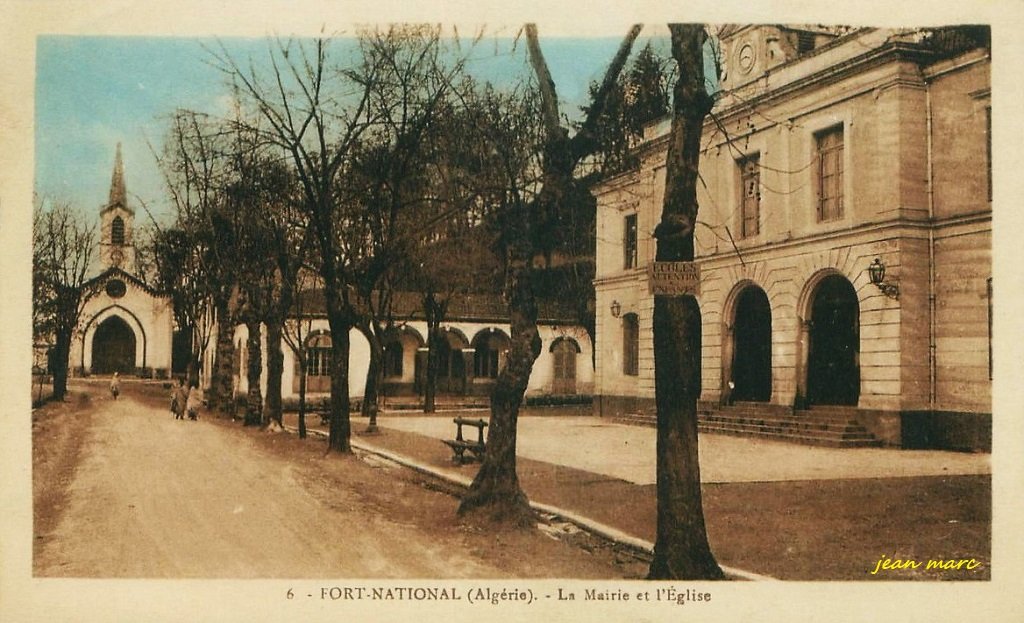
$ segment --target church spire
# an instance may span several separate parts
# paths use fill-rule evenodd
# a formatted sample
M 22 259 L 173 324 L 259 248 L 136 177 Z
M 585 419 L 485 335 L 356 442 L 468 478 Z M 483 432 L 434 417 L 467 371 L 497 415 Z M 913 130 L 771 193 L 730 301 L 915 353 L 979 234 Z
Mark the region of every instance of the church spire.
M 114 168 L 111 183 L 108 206 L 120 205 L 125 208 L 127 207 L 123 165 L 121 150 L 121 144 L 119 141 L 117 144 Z

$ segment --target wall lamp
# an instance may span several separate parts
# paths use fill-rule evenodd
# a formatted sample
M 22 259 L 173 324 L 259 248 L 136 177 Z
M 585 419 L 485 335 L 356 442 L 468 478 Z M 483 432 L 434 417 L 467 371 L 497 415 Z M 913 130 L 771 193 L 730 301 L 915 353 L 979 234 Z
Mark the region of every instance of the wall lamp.
M 899 284 L 893 282 L 885 283 L 885 276 L 886 270 L 885 266 L 877 256 L 869 266 L 868 271 L 871 283 L 878 287 L 885 296 L 899 300 Z
M 618 318 L 621 314 L 621 304 L 617 300 L 613 300 L 613 301 L 610 307 L 610 311 L 613 317 Z

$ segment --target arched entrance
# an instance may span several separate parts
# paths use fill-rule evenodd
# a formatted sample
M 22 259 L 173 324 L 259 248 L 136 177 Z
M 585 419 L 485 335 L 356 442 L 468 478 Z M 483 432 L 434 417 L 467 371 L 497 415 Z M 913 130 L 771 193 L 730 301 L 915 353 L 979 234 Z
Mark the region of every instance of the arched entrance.
M 97 326 L 93 339 L 92 348 L 92 363 L 91 370 L 94 374 L 129 373 L 135 370 L 136 339 L 134 333 L 128 324 L 118 316 L 111 316 Z
M 466 364 L 463 349 L 468 348 L 469 344 L 463 337 L 454 331 L 444 329 L 443 333 L 444 339 L 439 340 L 437 345 L 438 349 L 437 359 L 438 363 L 438 369 L 436 381 L 436 389 L 438 393 L 464 394 L 466 390 Z
M 770 400 L 772 391 L 771 360 L 772 336 L 770 304 L 764 291 L 759 287 L 751 285 L 743 289 L 737 298 L 735 310 L 733 336 L 734 343 L 731 373 L 734 386 L 731 392 L 731 399 L 739 401 L 752 401 L 765 402 Z
M 816 289 L 811 308 L 811 320 L 809 332 L 809 350 L 807 364 L 807 397 L 810 404 L 825 405 L 858 405 L 860 385 L 859 360 L 859 305 L 855 290 L 847 279 L 839 275 L 832 275 L 823 279 Z
M 472 344 L 474 351 L 474 378 L 479 379 L 496 379 L 505 359 L 506 354 L 510 347 L 510 338 L 502 331 L 493 328 L 481 330 L 474 338 Z
M 574 339 L 566 337 L 558 337 L 552 344 L 550 349 L 553 359 L 552 393 L 570 395 L 576 393 L 576 383 L 577 357 L 581 350 L 578 344 Z

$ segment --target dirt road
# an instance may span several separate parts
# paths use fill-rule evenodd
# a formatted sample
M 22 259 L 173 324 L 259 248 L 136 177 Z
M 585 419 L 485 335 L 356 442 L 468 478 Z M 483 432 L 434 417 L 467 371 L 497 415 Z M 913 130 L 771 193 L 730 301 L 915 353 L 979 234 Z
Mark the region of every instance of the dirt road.
M 358 490 L 313 482 L 306 469 L 258 448 L 252 436 L 210 421 L 174 420 L 170 414 L 124 395 L 119 401 L 103 398 L 94 414 L 92 428 L 69 493 L 69 504 L 34 564 L 36 576 L 166 578 L 170 577 L 263 578 L 286 577 L 502 577 L 523 571 L 495 568 L 479 547 L 456 547 L 400 517 L 392 519 Z M 385 476 L 368 485 L 382 489 L 393 486 Z M 332 461 L 352 461 L 368 472 L 374 470 L 355 458 L 339 458 Z

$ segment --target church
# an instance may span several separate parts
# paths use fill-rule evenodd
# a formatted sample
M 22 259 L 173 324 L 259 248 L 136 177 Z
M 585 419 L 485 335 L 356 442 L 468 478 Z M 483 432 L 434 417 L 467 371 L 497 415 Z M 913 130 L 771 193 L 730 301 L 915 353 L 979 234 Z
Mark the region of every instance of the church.
M 167 378 L 171 375 L 174 321 L 171 298 L 159 293 L 139 279 L 134 238 L 135 212 L 128 204 L 120 142 L 117 146 L 108 202 L 100 210 L 100 230 L 98 254 L 99 273 L 85 285 L 96 293 L 87 302 L 80 317 L 79 330 L 72 344 L 70 365 L 74 374 L 82 376 L 119 374 L 153 378 Z

